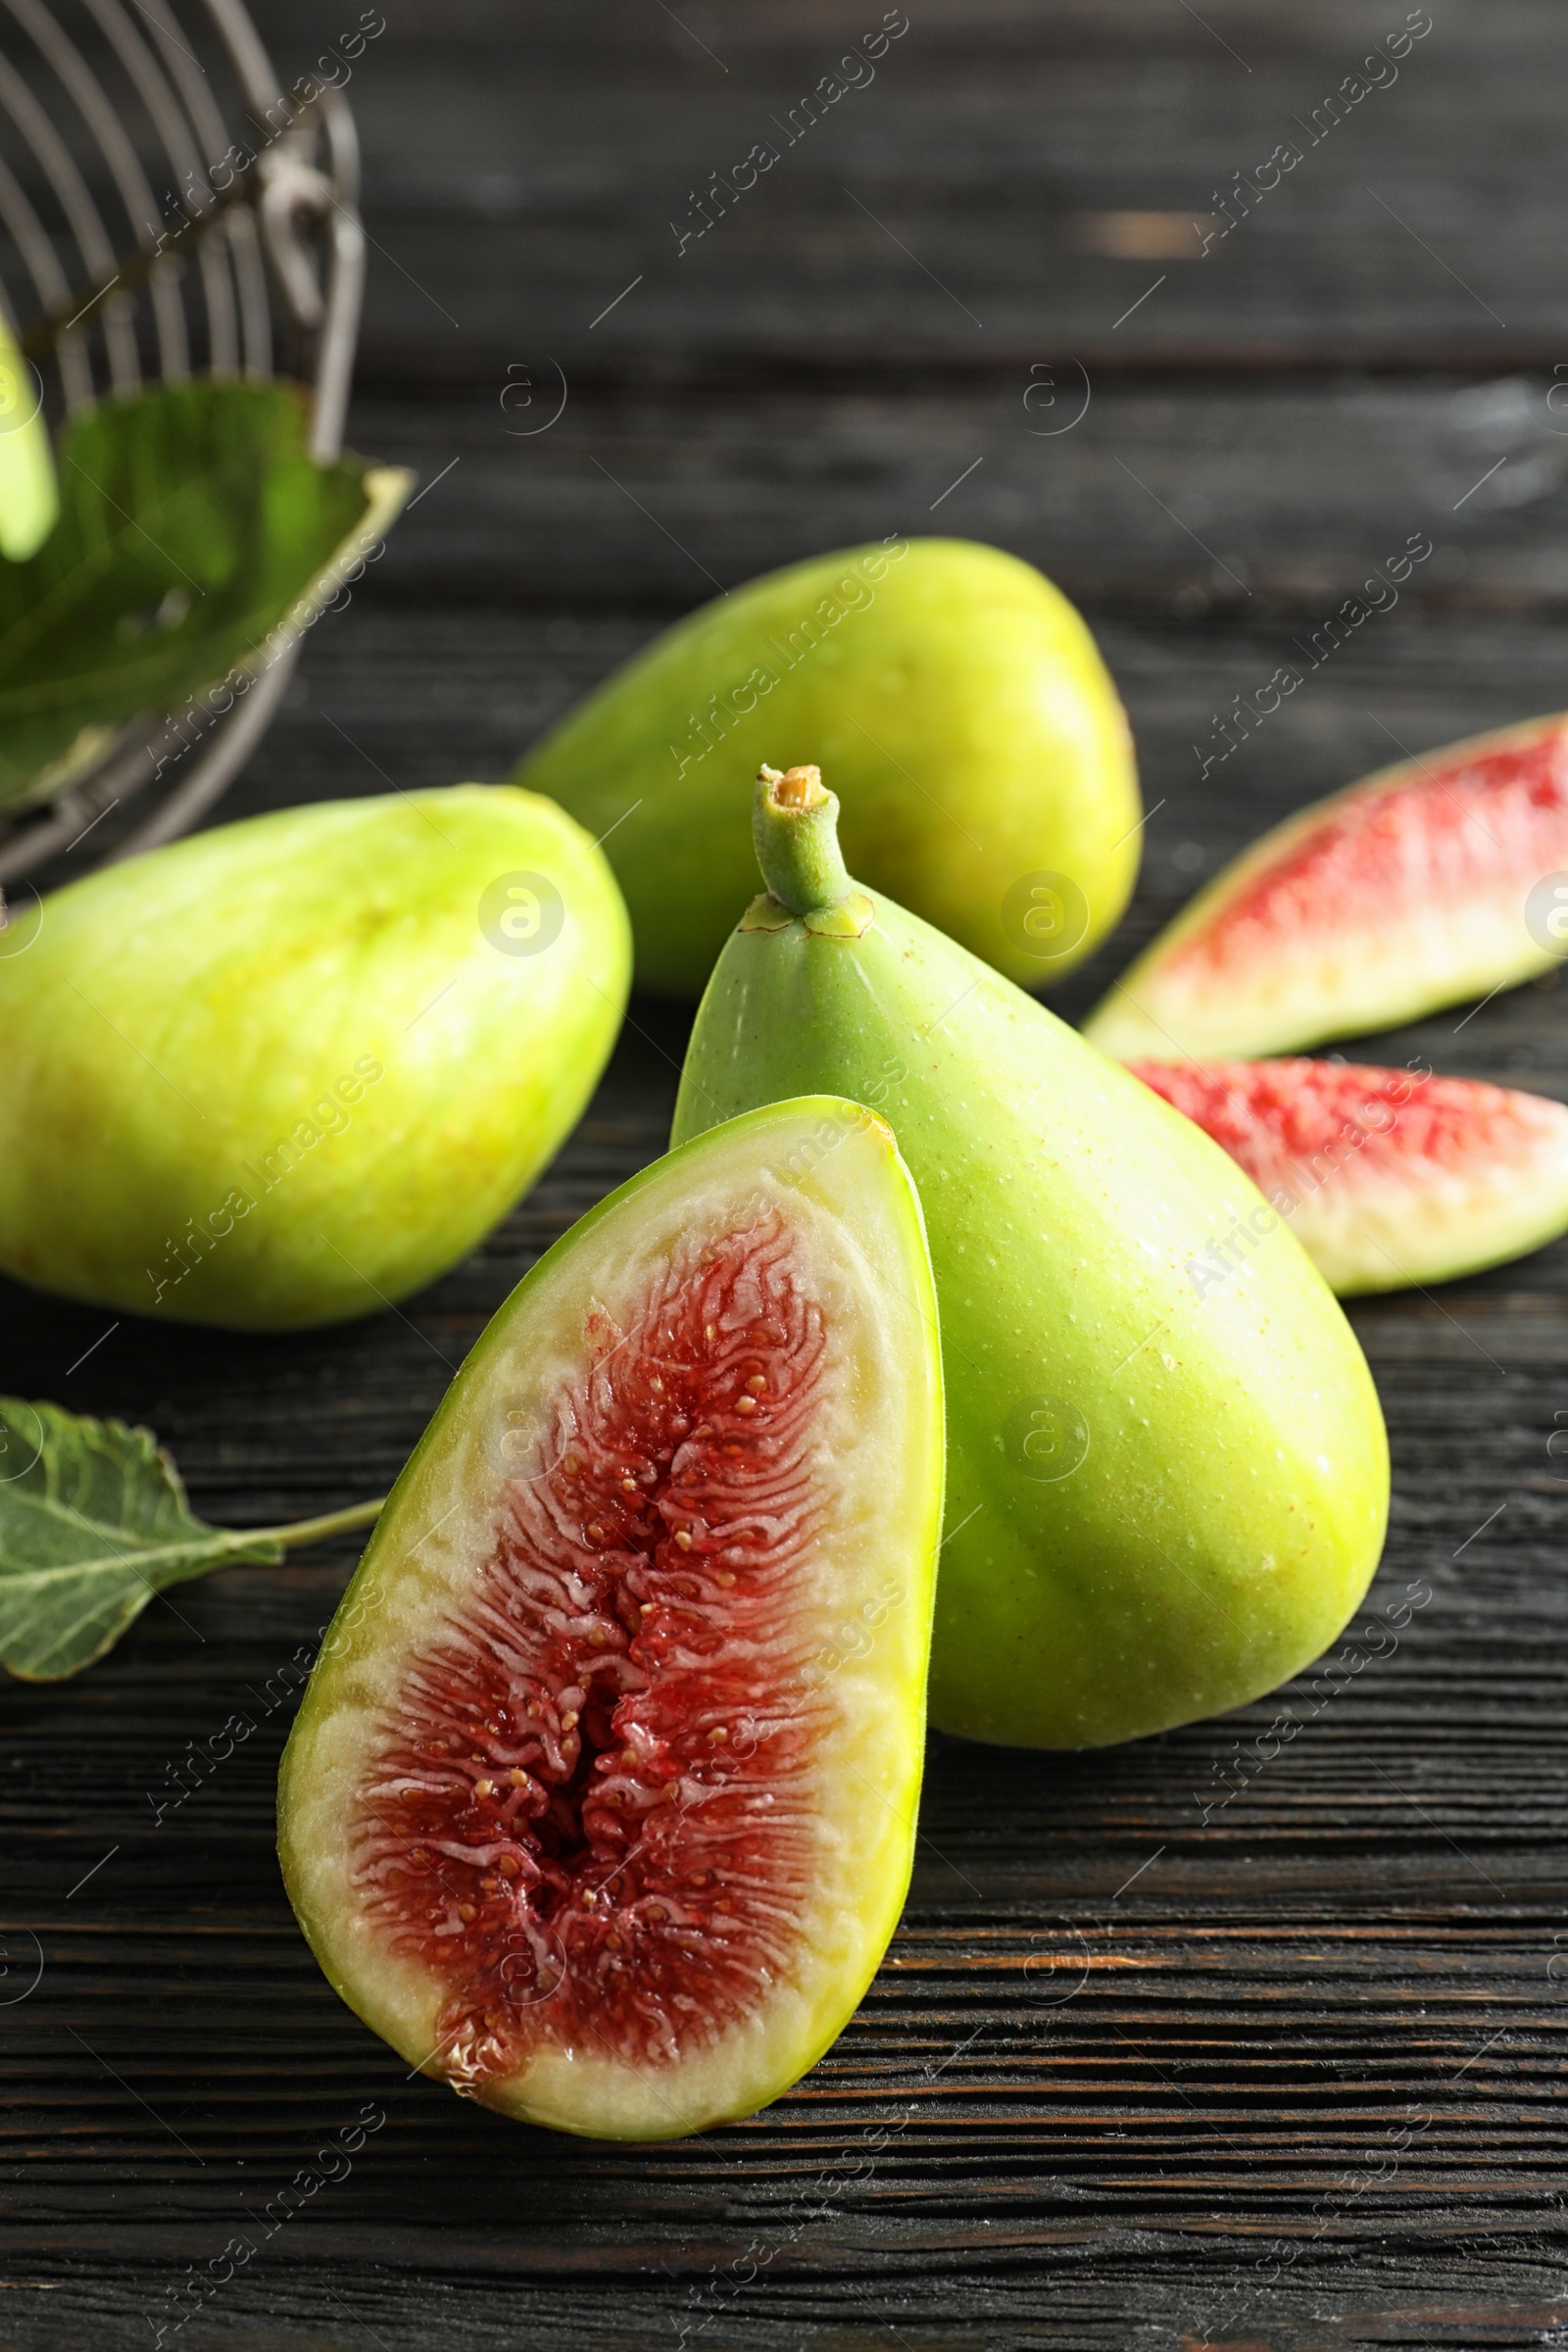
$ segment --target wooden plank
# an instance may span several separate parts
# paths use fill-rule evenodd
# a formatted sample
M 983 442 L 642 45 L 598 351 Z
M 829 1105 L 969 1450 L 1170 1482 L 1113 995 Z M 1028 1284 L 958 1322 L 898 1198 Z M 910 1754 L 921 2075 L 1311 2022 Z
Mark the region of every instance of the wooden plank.
M 396 23 L 362 55 L 349 87 L 366 141 L 375 239 L 366 354 L 371 369 L 448 371 L 479 348 L 509 359 L 541 347 L 643 382 L 661 365 L 686 375 L 751 362 L 897 377 L 915 366 L 970 367 L 1062 355 L 1189 366 L 1201 353 L 1237 365 L 1365 360 L 1404 368 L 1453 361 L 1552 364 L 1567 349 L 1555 215 L 1535 159 L 1551 151 L 1568 82 L 1566 28 L 1539 7 L 1451 0 L 1403 58 L 1363 73 L 1365 55 L 1406 22 L 1404 7 L 1332 6 L 1287 22 L 1259 0 L 1194 15 L 1147 0 L 1101 11 L 1038 0 L 944 0 L 913 12 L 907 33 L 827 85 L 861 80 L 808 129 L 804 103 L 884 11 L 748 5 L 669 18 L 627 1 L 575 14 L 535 4 L 498 14 L 487 4 Z M 318 11 L 269 14 L 283 60 L 306 65 L 321 31 Z M 757 147 L 779 157 L 745 190 L 735 172 Z M 1269 188 L 1269 159 L 1292 142 L 1301 158 Z
M 461 406 L 361 395 L 352 421 L 356 447 L 416 468 L 425 494 L 392 536 L 381 578 L 433 601 L 647 605 L 680 611 L 773 566 L 895 532 L 979 537 L 1022 555 L 1094 609 L 1251 622 L 1275 613 L 1296 622 L 1301 644 L 1287 655 L 1304 673 L 1323 654 L 1311 641 L 1352 593 L 1383 607 L 1368 633 L 1385 630 L 1393 610 L 1557 610 L 1568 597 L 1568 417 L 1555 415 L 1549 376 L 1274 386 L 1105 384 L 1065 363 L 1032 378 L 1026 365 L 965 389 L 907 386 L 899 393 L 612 393 L 562 378 L 537 341 L 471 383 Z

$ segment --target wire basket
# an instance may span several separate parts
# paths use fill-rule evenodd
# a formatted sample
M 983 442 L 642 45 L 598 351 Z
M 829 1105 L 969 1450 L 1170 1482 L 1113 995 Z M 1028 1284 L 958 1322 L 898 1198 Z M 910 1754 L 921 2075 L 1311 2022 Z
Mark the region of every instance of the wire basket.
M 0 0 L 0 302 L 24 357 L 41 371 L 47 412 L 66 416 L 104 396 L 203 375 L 264 379 L 282 369 L 311 386 L 311 454 L 323 463 L 339 456 L 361 310 L 365 270 L 356 129 L 336 74 L 305 76 L 286 93 L 240 0 Z M 75 862 L 110 862 L 178 836 L 214 805 L 248 758 L 277 710 L 299 654 L 296 636 L 200 746 L 181 757 L 167 723 L 143 713 L 56 800 L 0 817 L 0 886 L 64 856 L 111 810 L 142 797 L 134 828 Z M 351 56 L 369 38 L 364 20 L 338 47 Z

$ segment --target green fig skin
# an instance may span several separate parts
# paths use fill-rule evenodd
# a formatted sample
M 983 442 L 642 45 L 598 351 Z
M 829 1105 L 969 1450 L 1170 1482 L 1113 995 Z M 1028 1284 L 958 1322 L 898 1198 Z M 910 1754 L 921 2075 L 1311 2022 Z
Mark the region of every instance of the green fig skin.
M 0 557 L 22 564 L 35 554 L 53 528 L 59 514 L 58 484 L 48 429 L 41 412 L 41 396 L 31 370 L 16 346 L 4 318 L 0 318 Z
M 886 897 L 866 891 L 792 915 L 804 855 L 792 857 L 772 792 L 758 813 L 773 895 L 759 901 L 723 953 L 697 1016 L 674 1119 L 677 1142 L 754 1102 L 819 1090 L 864 1102 L 890 1123 L 922 1196 L 940 1302 L 948 1407 L 948 1508 L 934 1639 L 930 1716 L 942 1730 L 986 1741 L 1073 1749 L 1144 1736 L 1246 1703 L 1298 1671 L 1336 1637 L 1363 1597 L 1381 1551 L 1390 1494 L 1387 1439 L 1371 1376 L 1342 1310 L 1293 1236 L 1218 1146 L 1023 993 Z M 804 829 L 831 822 L 831 808 L 798 811 Z
M 1062 976 L 1119 919 L 1136 878 L 1141 808 L 1131 735 L 1111 679 L 1089 630 L 1071 604 L 1032 566 L 992 547 L 956 540 L 897 538 L 799 564 L 747 584 L 678 623 L 597 690 L 522 763 L 515 780 L 556 799 L 605 843 L 631 910 L 639 986 L 678 998 L 696 998 L 756 886 L 747 779 L 764 760 L 782 768 L 807 756 L 828 767 L 844 805 L 844 848 L 853 869 L 1023 985 Z M 1068 882 L 1062 915 L 1041 935 L 1025 927 L 1029 883 L 1044 876 Z
M 290 1330 L 370 1313 L 425 1284 L 468 1252 L 551 1157 L 578 1116 L 612 1047 L 627 994 L 631 942 L 612 874 L 591 839 L 552 804 L 510 787 L 465 786 L 293 808 L 214 830 L 99 872 L 14 915 L 0 939 L 0 1031 L 7 1039 L 7 1082 L 0 1094 L 0 1268 L 34 1286 L 117 1309 L 246 1330 Z

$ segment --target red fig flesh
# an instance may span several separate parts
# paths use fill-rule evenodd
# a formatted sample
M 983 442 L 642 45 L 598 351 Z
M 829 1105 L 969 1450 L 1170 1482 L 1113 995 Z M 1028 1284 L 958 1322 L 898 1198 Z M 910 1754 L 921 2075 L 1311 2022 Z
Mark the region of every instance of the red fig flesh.
M 280 1848 L 294 1907 L 333 1984 L 415 2067 L 517 2117 L 604 2137 L 668 2137 L 755 2110 L 802 2075 L 848 2021 L 891 1936 L 908 1879 L 923 1744 L 923 1699 L 943 1489 L 942 1397 L 934 1298 L 917 1196 L 884 1124 L 853 1103 L 822 1098 L 742 1117 L 654 1165 L 597 1208 L 529 1274 L 475 1347 L 388 1502 L 318 1661 L 286 1752 L 280 1789 Z
M 1522 1254 L 1568 1230 L 1568 1107 L 1523 1091 L 1372 1066 L 1290 1058 L 1216 1064 L 1134 1062 L 1134 1073 L 1221 1145 L 1257 1185 L 1337 1293 L 1384 1291 L 1452 1277 Z M 1197 1260 L 1194 1281 L 1225 1279 L 1225 1263 Z
M 1555 714 L 1408 760 L 1305 809 L 1264 836 L 1200 893 L 1112 988 L 1085 1027 L 1094 1044 L 1118 1059 L 1228 1058 L 1273 1054 L 1386 1027 L 1527 979 L 1568 954 L 1568 714 Z

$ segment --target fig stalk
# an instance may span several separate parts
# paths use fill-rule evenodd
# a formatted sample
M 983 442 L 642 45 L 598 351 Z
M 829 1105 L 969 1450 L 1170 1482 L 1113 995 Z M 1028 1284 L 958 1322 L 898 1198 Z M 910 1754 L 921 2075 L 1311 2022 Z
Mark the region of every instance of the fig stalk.
M 793 766 L 782 772 L 764 764 L 760 771 L 753 811 L 753 833 L 760 866 L 770 893 L 793 916 L 802 917 L 831 907 L 849 896 L 852 887 L 837 836 L 840 803 L 822 784 L 820 769 L 812 764 Z
M 256 1531 L 253 1540 L 259 1542 L 273 1541 L 286 1549 L 304 1546 L 373 1524 L 388 1499 L 384 1496 L 304 1521 Z

